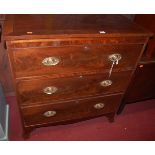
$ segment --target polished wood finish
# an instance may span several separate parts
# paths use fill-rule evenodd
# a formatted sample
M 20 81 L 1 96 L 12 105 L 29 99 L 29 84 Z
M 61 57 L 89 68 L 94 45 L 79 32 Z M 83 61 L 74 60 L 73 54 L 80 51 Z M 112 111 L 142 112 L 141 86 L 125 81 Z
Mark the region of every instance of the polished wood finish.
M 116 111 L 119 104 L 121 100 L 122 96 L 121 94 L 119 95 L 100 97 L 95 98 L 97 97 L 82 100 L 78 100 L 69 102 L 53 104 L 49 104 L 36 106 L 26 107 L 22 108 L 22 110 L 24 118 L 24 122 L 26 126 L 27 127 L 31 126 L 35 126 L 43 124 L 50 124 L 60 122 L 60 123 L 66 121 L 79 119 L 83 118 L 96 116 L 100 116 L 104 114 L 111 113 L 114 111 Z M 44 113 L 50 110 L 52 110 L 56 111 L 56 115 L 50 117 L 46 117 L 45 118 Z M 99 103 L 103 103 L 104 105 L 104 107 L 100 109 L 95 109 L 94 106 L 95 105 Z
M 55 14 L 51 15 L 15 15 L 17 16 L 12 15 L 8 15 L 6 18 L 6 22 L 5 37 L 7 40 L 22 39 L 35 39 L 48 38 L 46 39 L 52 38 L 56 38 L 57 39 L 63 37 L 71 38 L 74 37 L 87 37 L 89 38 L 90 36 L 95 37 L 112 37 L 117 36 L 115 37 L 130 36 L 146 36 L 146 37 L 151 34 L 146 30 L 139 26 L 131 22 L 131 21 L 124 17 L 120 15 L 90 15 L 92 14 L 84 15 L 58 15 Z M 106 33 L 101 33 L 104 31 Z
M 45 75 L 49 74 L 52 76 L 57 75 L 63 72 L 66 74 L 79 73 L 83 73 L 95 71 L 101 72 L 110 68 L 112 63 L 108 58 L 111 54 L 119 53 L 122 57 L 124 59 L 120 60 L 120 65 L 115 66 L 114 69 L 119 70 L 127 70 L 135 68 L 135 65 L 142 48 L 142 44 L 138 45 L 130 44 L 132 45 L 108 45 L 102 46 L 104 45 L 88 46 L 66 46 L 51 48 L 41 48 L 21 49 L 10 51 L 8 52 L 12 52 L 13 58 L 13 62 L 15 73 L 16 78 L 20 77 L 33 76 Z M 59 59 L 60 61 L 57 65 L 53 66 L 45 66 L 42 62 L 45 58 L 49 58 L 47 57 L 55 57 Z
M 57 47 L 69 45 L 71 46 L 74 45 L 88 46 L 97 45 L 118 44 L 116 45 L 125 44 L 144 44 L 146 40 L 146 37 L 143 36 L 136 38 L 134 36 L 130 36 L 126 38 L 124 37 L 116 37 L 112 36 L 108 38 L 109 37 L 104 36 L 89 38 L 86 35 L 85 38 L 78 37 L 74 38 L 65 38 L 65 39 L 59 36 L 59 39 L 39 39 L 31 40 L 33 39 L 25 40 L 15 40 L 7 41 L 7 47 L 12 49 L 25 48 L 42 47 Z
M 57 78 L 56 79 L 50 78 L 41 78 L 26 80 L 20 80 L 17 84 L 17 91 L 19 95 L 19 98 L 21 105 L 42 104 L 47 101 L 51 102 L 52 103 L 62 100 L 76 99 L 81 98 L 87 96 L 91 96 L 100 94 L 100 95 L 112 93 L 123 92 L 126 88 L 128 84 L 131 77 L 131 71 L 128 71 L 120 73 L 116 72 L 113 72 L 111 77 L 110 80 L 112 81 L 112 85 L 111 86 L 103 87 L 100 83 L 105 80 L 109 79 L 108 74 L 103 74 L 83 75 L 74 77 L 62 78 L 61 79 L 61 80 Z M 58 90 L 53 94 L 45 94 L 43 90 L 47 87 L 50 87 L 48 86 L 53 86 L 57 88 Z
M 148 39 L 153 34 L 135 24 L 121 15 L 7 15 L 5 25 L 4 36 L 9 57 L 13 80 L 15 88 L 18 103 L 21 115 L 24 131 L 24 138 L 31 131 L 37 127 L 69 123 L 92 118 L 97 117 L 102 115 L 107 116 L 110 122 L 114 122 L 114 117 L 133 74 L 146 46 Z M 117 54 L 122 58 L 118 61 L 110 61 L 108 57 L 112 54 Z M 44 59 L 51 57 L 52 66 L 47 66 L 47 61 L 43 61 Z M 50 87 L 50 93 L 47 91 L 46 87 Z M 103 83 L 104 80 L 108 80 L 107 81 Z

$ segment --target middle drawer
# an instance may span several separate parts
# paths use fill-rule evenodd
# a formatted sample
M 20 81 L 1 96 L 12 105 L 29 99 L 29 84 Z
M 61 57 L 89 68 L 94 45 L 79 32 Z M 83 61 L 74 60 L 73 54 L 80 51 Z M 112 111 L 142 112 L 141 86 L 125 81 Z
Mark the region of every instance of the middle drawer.
M 45 78 L 41 77 L 36 79 L 22 80 L 18 81 L 17 84 L 17 91 L 19 99 L 21 105 L 42 104 L 45 102 L 49 102 L 54 103 L 57 101 L 60 101 L 72 99 L 76 99 L 89 96 L 108 94 L 108 93 L 123 92 L 128 84 L 131 75 L 131 71 L 126 71 L 122 72 L 113 72 L 111 78 L 109 79 L 108 77 L 108 73 L 102 74 L 89 75 L 72 77 L 58 78 L 59 79 L 49 78 Z

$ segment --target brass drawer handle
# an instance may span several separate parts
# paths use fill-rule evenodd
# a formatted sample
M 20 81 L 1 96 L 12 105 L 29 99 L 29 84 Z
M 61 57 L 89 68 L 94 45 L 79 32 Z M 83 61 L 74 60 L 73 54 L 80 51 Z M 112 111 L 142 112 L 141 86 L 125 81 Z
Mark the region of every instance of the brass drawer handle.
M 103 81 L 102 82 L 101 80 L 100 85 L 104 87 L 108 87 L 108 86 L 112 85 L 112 81 L 110 80 L 105 80 Z
M 43 91 L 44 93 L 49 95 L 53 94 L 57 92 L 58 88 L 54 86 L 50 86 L 43 89 Z
M 56 115 L 56 111 L 46 111 L 43 115 L 46 117 L 51 117 Z
M 98 103 L 94 105 L 94 108 L 97 109 L 103 109 L 105 105 L 104 103 Z
M 108 59 L 114 63 L 118 64 L 118 61 L 122 59 L 122 58 L 121 54 L 117 53 L 109 55 Z
M 48 57 L 46 58 L 42 61 L 43 65 L 48 66 L 54 66 L 56 65 L 60 62 L 59 58 L 55 57 Z

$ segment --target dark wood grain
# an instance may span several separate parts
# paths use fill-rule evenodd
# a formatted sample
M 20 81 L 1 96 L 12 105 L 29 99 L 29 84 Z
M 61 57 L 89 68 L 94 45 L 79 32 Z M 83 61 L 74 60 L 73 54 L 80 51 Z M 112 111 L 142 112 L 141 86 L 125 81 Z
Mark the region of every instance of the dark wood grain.
M 60 124 L 66 124 L 70 122 L 74 122 L 100 116 L 102 115 L 107 116 L 110 122 L 114 122 L 114 117 L 133 74 L 140 59 L 147 42 L 152 33 L 148 31 L 120 15 L 7 15 L 4 27 L 4 32 L 3 37 L 6 44 L 7 53 L 9 57 L 13 80 L 16 92 L 16 95 L 20 111 L 25 136 L 34 129 L 38 127 Z M 109 79 L 108 74 L 110 70 L 112 63 L 108 58 L 110 54 L 114 54 L 116 53 L 120 53 L 122 57 L 118 64 L 114 66 L 110 79 L 113 83 L 111 86 L 104 88 L 99 85 L 101 81 Z M 61 61 L 57 65 L 49 67 L 43 65 L 42 62 L 47 57 L 57 57 Z M 43 89 L 49 86 L 54 86 L 58 88 L 58 91 L 52 95 L 43 94 Z M 43 113 L 50 110 L 57 110 L 56 116 L 44 118 Z M 93 105 L 101 102 L 104 102 L 105 106 L 103 109 L 94 109 Z
M 30 39 L 26 40 L 15 40 L 7 41 L 7 47 L 8 49 L 29 48 L 33 48 L 38 47 L 36 48 L 47 47 L 55 47 L 68 46 L 72 46 L 77 45 L 86 46 L 91 45 L 89 46 L 96 45 L 107 45 L 111 44 L 114 45 L 131 44 L 143 44 L 145 43 L 147 38 L 143 36 L 144 37 L 127 36 L 129 37 L 112 37 L 114 36 L 108 37 L 101 36 L 99 37 L 90 37 L 86 38 L 80 37 L 73 38 L 67 37 L 62 37 L 50 39 L 34 39 L 32 40 L 30 35 Z
M 128 69 L 127 70 L 135 68 L 135 64 L 140 53 L 143 45 L 138 45 L 133 44 L 129 45 L 109 45 L 101 46 L 103 45 L 89 46 L 69 46 L 65 47 L 45 48 L 37 49 L 39 48 L 20 49 L 11 51 L 9 52 L 13 52 L 13 63 L 15 70 L 14 70 L 16 78 L 30 76 L 48 75 L 49 74 L 52 76 L 59 74 L 70 74 L 74 72 L 75 73 L 81 73 L 81 74 L 88 71 L 96 71 L 98 70 L 100 72 L 104 70 L 110 71 L 109 70 L 112 64 L 112 62 L 108 59 L 109 55 L 113 54 L 118 53 L 122 55 L 122 59 L 118 62 L 120 63 L 113 68 L 117 70 L 126 69 Z M 42 61 L 48 57 L 57 57 L 60 61 L 60 63 L 54 66 L 46 66 L 42 64 Z
M 117 108 L 119 104 L 122 97 L 122 95 L 116 95 L 112 96 L 109 96 L 93 98 L 83 100 L 79 100 L 70 102 L 66 102 L 57 104 L 50 104 L 42 106 L 28 107 L 26 107 L 22 108 L 25 124 L 27 126 L 36 126 L 40 124 L 44 124 L 60 122 L 65 122 L 63 121 L 78 119 L 87 117 L 98 116 L 108 113 L 114 112 Z M 49 110 L 53 110 L 57 112 L 55 116 L 49 117 L 45 117 L 43 114 L 47 111 L 51 111 Z M 104 103 L 105 105 L 103 109 L 96 109 L 95 110 L 94 105 L 98 103 Z
M 52 103 L 61 100 L 71 99 L 75 99 L 96 95 L 101 95 L 110 93 L 123 92 L 126 88 L 131 77 L 131 71 L 125 71 L 127 72 L 123 72 L 117 73 L 113 72 L 111 77 L 110 78 L 108 77 L 108 73 L 106 74 L 98 74 L 87 76 L 81 76 L 64 78 L 58 79 L 48 78 L 32 79 L 23 81 L 19 81 L 19 83 L 17 83 L 17 89 L 21 105 L 42 104 L 43 104 L 48 101 Z M 43 92 L 44 88 L 49 87 L 49 86 L 53 86 L 57 88 L 58 89 L 55 93 L 50 95 Z M 110 80 L 113 82 L 111 86 L 107 87 L 103 87 L 100 83 L 105 80 Z
M 146 36 L 151 35 L 153 34 L 149 32 L 141 27 L 137 25 L 132 23 L 131 21 L 124 17 L 120 15 L 90 15 L 92 14 L 86 15 L 76 15 L 58 15 L 54 14 L 52 15 L 8 15 L 6 18 L 6 22 L 5 37 L 7 40 L 20 39 L 30 39 L 43 38 L 51 38 L 55 37 L 57 38 L 61 36 L 70 37 L 77 37 L 79 36 L 84 37 L 89 36 L 95 37 L 106 36 L 108 37 L 112 35 L 113 36 L 126 36 L 124 35 L 133 36 Z M 104 34 L 100 33 L 100 31 L 105 31 L 106 33 Z M 32 33 L 27 33 L 27 32 L 31 32 Z

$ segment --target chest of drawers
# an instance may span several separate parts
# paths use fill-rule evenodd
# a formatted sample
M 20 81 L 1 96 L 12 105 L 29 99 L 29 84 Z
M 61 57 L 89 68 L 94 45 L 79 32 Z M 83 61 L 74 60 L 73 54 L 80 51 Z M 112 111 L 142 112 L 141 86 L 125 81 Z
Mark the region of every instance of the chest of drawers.
M 133 74 L 149 38 L 151 34 L 142 28 L 134 24 L 124 17 L 120 15 L 8 15 L 6 18 L 4 30 L 4 37 L 11 68 L 14 87 L 21 115 L 24 132 L 24 136 L 28 135 L 29 132 L 37 127 L 70 123 L 104 115 L 108 117 L 112 122 Z

